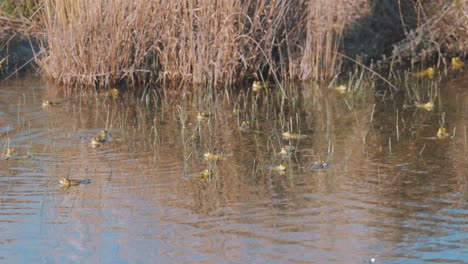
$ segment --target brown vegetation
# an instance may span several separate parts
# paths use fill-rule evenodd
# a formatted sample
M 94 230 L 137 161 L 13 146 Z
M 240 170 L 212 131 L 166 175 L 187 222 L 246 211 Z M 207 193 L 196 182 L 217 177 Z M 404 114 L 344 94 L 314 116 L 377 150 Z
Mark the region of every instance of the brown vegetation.
M 45 4 L 45 19 L 48 38 L 44 46 L 48 54 L 39 60 L 46 75 L 64 84 L 83 84 L 89 86 L 110 86 L 126 78 L 138 85 L 158 81 L 182 81 L 197 84 L 211 84 L 220 87 L 248 78 L 304 78 L 323 79 L 332 77 L 340 66 L 340 59 L 337 55 L 343 27 L 351 18 L 357 5 L 344 0 L 296 1 L 207 1 L 181 0 L 166 2 L 137 0 L 127 1 L 83 1 L 47 0 Z
M 467 52 L 468 42 L 468 0 L 416 2 L 409 0 L 396 1 L 374 0 L 291 0 L 202 1 L 190 0 L 161 1 L 129 0 L 70 1 L 66 0 L 23 0 L 14 5 L 12 0 L 7 0 L 8 8 L 0 5 L 0 34 L 14 28 L 26 35 L 33 31 L 36 37 L 44 35 L 42 42 L 42 55 L 37 59 L 45 76 L 65 85 L 95 87 L 107 87 L 118 85 L 124 81 L 137 87 L 158 83 L 189 84 L 209 85 L 216 88 L 227 87 L 252 79 L 268 79 L 272 80 L 303 79 L 326 80 L 334 77 L 342 68 L 345 57 L 358 58 L 365 63 L 382 59 L 382 55 L 396 59 L 410 59 L 414 62 L 437 53 L 440 60 L 444 55 Z M 11 16 L 5 16 L 1 10 L 10 12 Z M 347 60 L 353 66 L 353 60 Z
M 461 54 L 462 57 L 466 56 L 468 49 L 468 0 L 455 0 L 453 1 L 431 1 L 427 4 L 418 3 L 417 7 L 417 23 L 415 29 L 408 32 L 404 40 L 396 44 L 393 53 L 393 58 L 402 59 L 410 59 L 414 62 L 430 58 L 435 55 L 438 65 L 442 62 L 447 65 L 451 62 L 445 60 L 447 54 L 450 55 Z

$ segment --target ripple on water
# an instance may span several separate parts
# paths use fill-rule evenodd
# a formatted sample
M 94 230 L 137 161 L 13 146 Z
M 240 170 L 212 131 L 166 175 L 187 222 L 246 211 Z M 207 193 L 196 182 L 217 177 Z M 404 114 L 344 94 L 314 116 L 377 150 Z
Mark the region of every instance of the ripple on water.
M 212 120 L 197 127 L 188 121 L 182 136 L 179 113 L 170 107 L 148 119 L 133 116 L 134 105 L 125 106 L 122 116 L 108 105 L 87 105 L 86 109 L 73 106 L 71 102 L 46 110 L 40 107 L 42 95 L 32 95 L 30 86 L 0 91 L 0 130 L 4 147 L 8 142 L 21 153 L 31 152 L 31 159 L 0 160 L 0 221 L 6 262 L 104 262 L 158 262 L 307 263 L 368 263 L 373 256 L 377 263 L 461 262 L 467 259 L 468 238 L 466 186 L 466 157 L 462 139 L 458 137 L 451 141 L 428 141 L 401 136 L 400 141 L 393 139 L 393 150 L 388 149 L 388 137 L 394 137 L 394 132 L 373 128 L 386 125 L 377 119 L 378 102 L 373 126 L 368 124 L 370 111 L 345 107 L 333 128 L 314 129 L 315 123 L 321 123 L 320 117 L 306 120 L 308 115 L 297 115 L 302 131 L 315 131 L 298 143 L 291 141 L 298 149 L 292 159 L 283 159 L 274 154 L 290 141 L 282 139 L 282 123 L 275 123 L 275 117 L 255 121 L 254 126 L 266 130 L 240 132 L 235 117 L 218 109 Z M 90 141 L 103 127 L 120 127 L 112 132 L 111 140 L 98 149 L 90 147 Z M 90 184 L 62 188 L 57 181 L 65 175 L 73 179 L 90 179 Z M 203 153 L 215 150 L 231 155 L 225 160 L 209 163 L 203 159 Z M 209 179 L 187 179 L 182 176 L 208 168 L 213 169 L 215 177 Z M 312 171 L 309 166 L 322 158 L 330 164 L 327 168 Z M 267 169 L 282 162 L 289 168 L 282 174 Z M 328 104 L 339 113 L 343 103 L 326 98 Z M 447 111 L 447 119 L 455 120 L 460 113 Z M 139 135 L 147 123 L 153 126 L 148 134 Z M 197 111 L 188 110 L 188 118 L 196 116 Z M 365 145 L 361 138 L 364 132 L 368 134 Z M 288 126 L 300 126 L 294 119 Z M 26 102 L 17 107 L 19 97 Z M 435 117 L 417 121 L 428 123 Z M 384 114 L 393 114 L 393 108 Z

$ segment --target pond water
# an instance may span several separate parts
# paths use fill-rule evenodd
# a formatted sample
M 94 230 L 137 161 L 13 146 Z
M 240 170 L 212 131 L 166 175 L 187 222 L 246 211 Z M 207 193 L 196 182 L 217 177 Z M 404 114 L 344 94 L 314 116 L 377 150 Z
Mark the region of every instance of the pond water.
M 0 162 L 0 261 L 7 263 L 193 263 L 468 263 L 468 164 L 467 160 L 468 76 L 438 85 L 433 111 L 414 107 L 409 93 L 403 92 L 391 100 L 376 96 L 373 91 L 342 95 L 329 91 L 308 89 L 299 100 L 267 100 L 260 95 L 252 102 L 217 100 L 211 103 L 202 98 L 179 105 L 173 101 L 160 102 L 149 110 L 135 98 L 131 99 L 84 96 L 67 99 L 35 78 L 1 83 L 0 88 L 0 129 L 3 158 Z M 108 129 L 112 135 L 101 147 L 93 148 L 89 142 L 103 129 Z M 76 186 L 61 186 L 58 180 L 65 176 L 79 180 L 91 180 Z M 300 139 L 285 139 L 282 133 L 289 130 L 302 135 Z M 439 127 L 446 127 L 450 138 L 440 139 L 436 136 Z M 205 161 L 206 152 L 221 153 L 220 160 Z M 289 155 L 278 154 L 284 146 L 295 146 Z M 56 106 L 42 107 L 43 99 L 60 102 Z M 197 120 L 198 111 L 210 112 L 209 116 Z M 7 159 L 7 148 L 14 148 L 16 153 Z M 208 178 L 198 174 L 206 169 L 212 171 Z M 322 168 L 314 164 L 321 160 L 328 164 Z M 278 165 L 285 166 L 285 171 L 278 171 Z

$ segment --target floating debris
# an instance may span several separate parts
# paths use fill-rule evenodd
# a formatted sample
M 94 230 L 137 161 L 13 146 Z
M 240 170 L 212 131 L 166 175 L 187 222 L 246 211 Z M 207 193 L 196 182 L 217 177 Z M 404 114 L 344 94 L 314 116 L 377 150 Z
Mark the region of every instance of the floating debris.
M 401 171 L 403 171 L 408 172 L 416 174 L 429 174 L 429 171 L 421 170 L 411 169 L 403 167 L 402 166 Z
M 462 69 L 465 65 L 465 63 L 458 57 L 452 57 L 451 60 L 451 69 L 454 70 L 458 70 Z
M 410 162 L 406 162 L 404 163 L 396 164 L 395 167 L 402 167 L 413 164 Z
M 430 79 L 433 79 L 435 71 L 433 67 L 430 67 L 426 69 L 426 70 L 418 72 L 411 73 L 412 76 L 417 77 L 426 77 Z

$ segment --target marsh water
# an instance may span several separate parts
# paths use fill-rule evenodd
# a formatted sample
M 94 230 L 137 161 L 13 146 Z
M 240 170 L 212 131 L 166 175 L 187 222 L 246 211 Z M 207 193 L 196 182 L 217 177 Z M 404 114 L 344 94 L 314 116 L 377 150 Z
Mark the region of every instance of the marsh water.
M 438 84 L 432 111 L 414 107 L 410 93 L 404 92 L 389 98 L 373 91 L 340 94 L 324 89 L 308 89 L 297 99 L 265 99 L 261 95 L 221 99 L 192 99 L 180 105 L 175 101 L 156 101 L 147 106 L 144 97 L 130 99 L 88 95 L 66 97 L 35 78 L 1 83 L 0 88 L 0 127 L 3 158 L 0 162 L 0 262 L 9 263 L 325 263 L 468 263 L 468 148 L 467 141 L 468 107 L 468 76 Z M 103 129 L 109 130 L 112 136 L 101 147 L 93 148 L 89 142 Z M 77 186 L 61 186 L 58 180 L 65 176 L 74 179 L 91 181 Z M 449 138 L 437 139 L 438 128 L 444 126 L 450 134 Z M 285 139 L 282 134 L 286 131 L 301 134 L 301 139 Z M 205 160 L 203 155 L 208 152 L 222 155 L 221 160 Z M 283 146 L 295 146 L 290 154 L 280 155 Z M 48 107 L 40 106 L 45 99 L 61 103 Z M 212 171 L 210 177 L 197 177 L 205 169 Z M 7 159 L 7 148 L 15 148 L 15 154 Z M 313 165 L 321 159 L 328 164 L 322 168 Z M 197 119 L 197 112 L 206 111 L 208 117 Z M 284 165 L 285 171 L 277 171 L 277 165 Z M 417 97 L 429 97 L 422 92 Z

